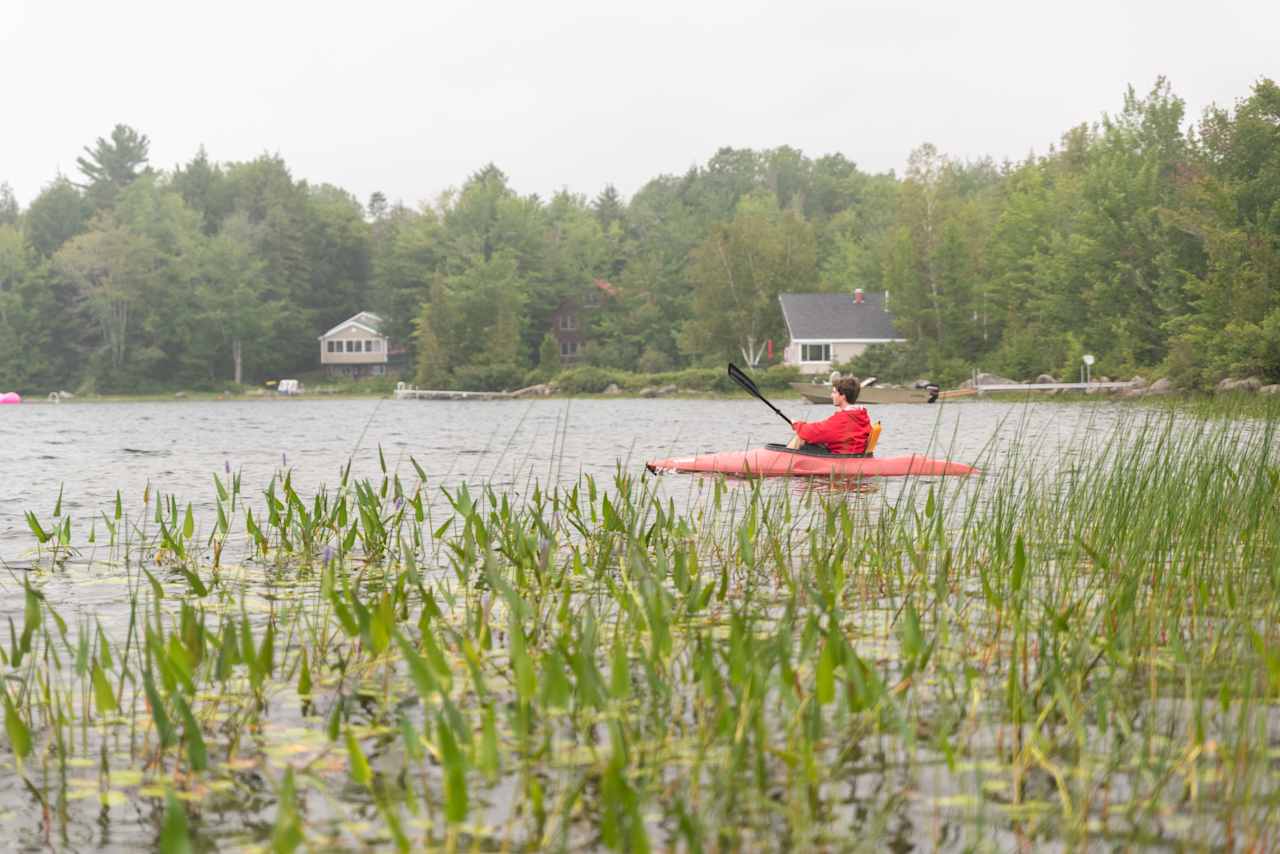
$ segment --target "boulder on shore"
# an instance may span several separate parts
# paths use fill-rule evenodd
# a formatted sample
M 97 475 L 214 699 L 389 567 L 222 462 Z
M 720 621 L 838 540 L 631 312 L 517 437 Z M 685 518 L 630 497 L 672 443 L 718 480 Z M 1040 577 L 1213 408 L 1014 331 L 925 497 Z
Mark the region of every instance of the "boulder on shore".
M 1258 389 L 1258 394 L 1269 395 L 1273 395 L 1280 394 L 1280 384 L 1270 384 L 1262 386 Z
M 1215 389 L 1215 393 L 1242 392 L 1248 393 L 1257 392 L 1263 385 L 1260 379 L 1256 377 L 1249 377 L 1242 379 L 1225 378 L 1218 383 Z
M 1174 392 L 1174 388 L 1172 382 L 1167 378 L 1159 378 L 1143 391 L 1146 396 L 1157 396 L 1170 394 Z
M 997 375 L 988 373 L 979 373 L 976 377 L 976 385 L 981 386 L 1001 384 L 1017 384 L 1017 381 Z M 973 379 L 963 381 L 960 385 L 959 388 L 975 388 L 975 383 Z
M 621 388 L 615 383 L 610 383 L 604 390 L 603 394 L 610 395 L 617 395 L 621 394 Z
M 516 398 L 525 397 L 548 396 L 552 393 L 552 386 L 547 383 L 541 383 L 516 390 L 511 392 L 511 396 Z
M 1037 384 L 1056 383 L 1059 381 L 1054 377 L 1046 373 L 1041 373 L 1036 377 L 1034 381 Z M 1047 395 L 1052 396 L 1059 394 L 1059 389 L 1053 389 L 1045 392 Z

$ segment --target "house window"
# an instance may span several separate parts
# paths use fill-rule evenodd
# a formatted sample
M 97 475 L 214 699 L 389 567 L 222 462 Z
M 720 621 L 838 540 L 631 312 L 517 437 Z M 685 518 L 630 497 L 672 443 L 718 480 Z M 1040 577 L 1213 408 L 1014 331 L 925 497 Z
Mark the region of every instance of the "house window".
M 382 348 L 382 343 L 380 339 L 375 339 L 370 342 L 372 346 L 372 352 L 380 352 Z
M 562 357 L 569 357 L 576 356 L 578 345 L 578 341 L 568 340 L 562 340 L 560 343 L 560 351 Z
M 801 344 L 801 362 L 829 362 L 831 359 L 831 344 Z
M 572 314 L 566 314 L 559 317 L 559 328 L 566 331 L 575 330 L 577 327 L 576 316 Z
M 326 348 L 327 352 L 331 353 L 335 352 L 335 342 L 331 340 L 326 342 Z
M 364 345 L 364 352 L 373 352 L 373 341 L 368 339 L 363 341 Z
M 345 351 L 349 353 L 354 352 L 354 348 L 355 342 L 352 340 L 347 340 L 345 343 Z

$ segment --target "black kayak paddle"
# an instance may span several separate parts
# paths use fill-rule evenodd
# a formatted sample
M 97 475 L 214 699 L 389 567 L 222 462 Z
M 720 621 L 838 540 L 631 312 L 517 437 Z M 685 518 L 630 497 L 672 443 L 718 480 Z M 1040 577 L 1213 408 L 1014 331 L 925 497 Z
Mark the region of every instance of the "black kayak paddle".
M 764 397 L 754 382 L 740 369 L 734 363 L 728 363 L 728 376 L 745 389 L 748 393 L 762 401 L 791 426 L 792 421 L 780 410 Z

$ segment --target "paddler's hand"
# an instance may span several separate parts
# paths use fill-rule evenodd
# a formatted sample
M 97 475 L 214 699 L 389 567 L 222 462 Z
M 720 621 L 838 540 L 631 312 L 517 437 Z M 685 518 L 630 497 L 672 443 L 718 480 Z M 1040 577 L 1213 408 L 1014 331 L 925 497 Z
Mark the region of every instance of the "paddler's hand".
M 795 432 L 785 447 L 792 449 L 798 449 L 803 445 L 804 441 L 800 436 L 798 432 L 798 427 L 806 422 L 801 421 L 792 421 L 792 427 Z

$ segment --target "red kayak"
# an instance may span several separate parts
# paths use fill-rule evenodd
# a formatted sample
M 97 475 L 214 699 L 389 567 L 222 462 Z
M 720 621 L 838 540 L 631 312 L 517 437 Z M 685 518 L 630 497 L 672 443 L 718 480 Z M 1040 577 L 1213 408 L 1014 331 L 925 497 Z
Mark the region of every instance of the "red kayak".
M 897 457 L 879 458 L 873 456 L 847 455 L 788 449 L 784 445 L 770 444 L 763 448 L 650 461 L 645 464 L 650 472 L 700 472 L 752 477 L 777 477 L 781 476 L 850 478 L 893 477 L 912 475 L 968 475 L 978 472 L 974 467 L 960 463 L 930 458 L 915 454 Z

